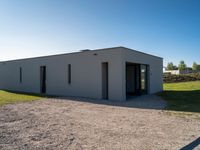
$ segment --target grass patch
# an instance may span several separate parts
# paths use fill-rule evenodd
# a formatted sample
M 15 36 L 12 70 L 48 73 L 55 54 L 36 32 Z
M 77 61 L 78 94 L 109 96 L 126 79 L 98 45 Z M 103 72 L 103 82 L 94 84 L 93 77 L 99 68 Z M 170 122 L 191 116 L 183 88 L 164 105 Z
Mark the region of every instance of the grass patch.
M 172 83 L 165 83 L 164 86 L 164 91 L 158 94 L 160 96 L 164 98 L 168 103 L 167 110 L 179 111 L 190 112 L 200 112 L 200 81 L 193 81 L 195 82 L 190 82 Z
M 42 98 L 41 96 L 37 95 L 33 95 L 18 93 L 11 92 L 0 90 L 0 106 L 7 104 L 22 102 L 29 102 L 34 100 L 38 100 Z

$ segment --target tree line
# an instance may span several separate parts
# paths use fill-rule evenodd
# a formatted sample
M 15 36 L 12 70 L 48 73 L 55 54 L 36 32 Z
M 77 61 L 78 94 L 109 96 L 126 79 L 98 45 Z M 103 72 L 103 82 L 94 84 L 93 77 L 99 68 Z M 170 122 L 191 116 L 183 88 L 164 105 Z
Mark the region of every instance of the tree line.
M 178 66 L 177 66 L 172 63 L 174 62 L 170 62 L 167 64 L 167 68 L 165 69 L 170 70 L 182 70 L 191 69 L 196 71 L 200 70 L 200 65 L 199 65 L 195 62 L 193 62 L 192 68 L 187 68 L 187 66 L 183 60 L 181 61 L 180 62 Z

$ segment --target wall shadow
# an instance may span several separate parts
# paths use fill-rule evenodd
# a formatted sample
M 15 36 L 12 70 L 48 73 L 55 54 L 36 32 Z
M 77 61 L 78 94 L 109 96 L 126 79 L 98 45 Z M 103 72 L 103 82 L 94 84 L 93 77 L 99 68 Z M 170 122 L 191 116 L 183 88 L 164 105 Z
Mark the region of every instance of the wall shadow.
M 141 96 L 137 96 L 130 98 L 126 101 L 116 101 L 112 100 L 96 99 L 80 97 L 57 97 L 60 99 L 64 100 L 77 101 L 82 102 L 86 102 L 94 104 L 106 105 L 111 106 L 126 107 L 131 108 L 148 109 L 152 109 L 161 110 L 165 109 L 166 105 L 166 101 L 165 101 L 157 96 L 155 95 L 143 95 Z
M 192 142 L 180 149 L 181 150 L 192 150 L 199 145 L 200 145 L 200 137 L 198 138 Z
M 168 110 L 176 111 L 191 112 L 200 112 L 200 90 L 195 90 L 191 91 L 164 91 L 156 95 L 160 96 L 167 101 L 168 105 L 165 109 Z
M 60 100 L 66 100 L 82 102 L 86 102 L 94 104 L 98 104 L 105 105 L 122 107 L 135 108 L 146 109 L 150 109 L 163 110 L 166 106 L 166 101 L 156 95 L 151 95 L 133 96 L 128 98 L 128 100 L 124 101 L 107 100 L 103 99 L 96 99 L 84 97 L 70 96 L 63 96 L 49 95 L 33 93 L 24 92 L 18 91 L 4 90 L 4 91 L 17 94 L 22 94 L 39 96 L 42 98 L 56 98 Z
M 81 97 L 70 96 L 66 96 L 62 97 L 54 95 L 48 95 L 22 92 L 6 90 L 3 91 L 5 91 L 14 93 L 19 94 L 24 94 L 40 96 L 44 98 L 57 98 L 63 100 L 69 100 L 73 101 L 86 102 L 96 104 L 124 107 L 135 108 L 146 109 L 167 110 L 175 111 L 188 112 L 195 112 L 200 113 L 200 90 L 190 91 L 164 91 L 159 93 L 155 95 L 146 95 L 131 97 L 126 101 L 116 101 L 110 100 L 96 99 Z

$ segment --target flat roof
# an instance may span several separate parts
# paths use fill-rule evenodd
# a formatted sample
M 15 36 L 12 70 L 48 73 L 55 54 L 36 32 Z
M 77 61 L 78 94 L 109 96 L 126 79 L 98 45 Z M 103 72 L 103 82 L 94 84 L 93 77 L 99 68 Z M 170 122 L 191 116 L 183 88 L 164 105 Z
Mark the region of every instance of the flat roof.
M 121 46 L 119 46 L 117 47 L 104 48 L 91 50 L 89 49 L 80 50 L 76 52 L 67 53 L 59 54 L 52 55 L 42 56 L 34 57 L 26 58 L 11 60 L 4 61 L 0 61 L 0 63 L 15 61 L 19 61 L 24 60 L 33 59 L 44 58 L 49 57 L 60 56 L 64 55 L 75 54 L 89 52 L 101 51 L 106 50 L 115 49 L 122 48 L 127 50 L 134 51 L 138 53 L 145 54 L 143 55 L 148 55 L 154 57 L 156 57 L 162 59 L 164 58 L 157 56 L 146 53 L 136 50 L 128 48 Z

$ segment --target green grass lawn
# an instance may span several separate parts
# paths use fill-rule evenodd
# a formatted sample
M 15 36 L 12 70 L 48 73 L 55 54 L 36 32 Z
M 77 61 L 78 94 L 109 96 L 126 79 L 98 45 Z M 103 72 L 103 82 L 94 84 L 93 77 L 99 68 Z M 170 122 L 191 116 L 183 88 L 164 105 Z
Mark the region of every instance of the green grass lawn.
M 192 82 L 188 82 L 172 83 L 165 83 L 164 86 L 164 92 L 157 94 L 167 100 L 168 104 L 167 110 L 181 111 L 188 112 L 200 112 L 200 81 L 196 81 Z
M 10 92 L 0 90 L 0 106 L 3 105 L 12 103 L 25 102 L 36 100 L 38 100 L 42 98 L 41 96 L 37 96 L 24 94 L 21 94 Z

